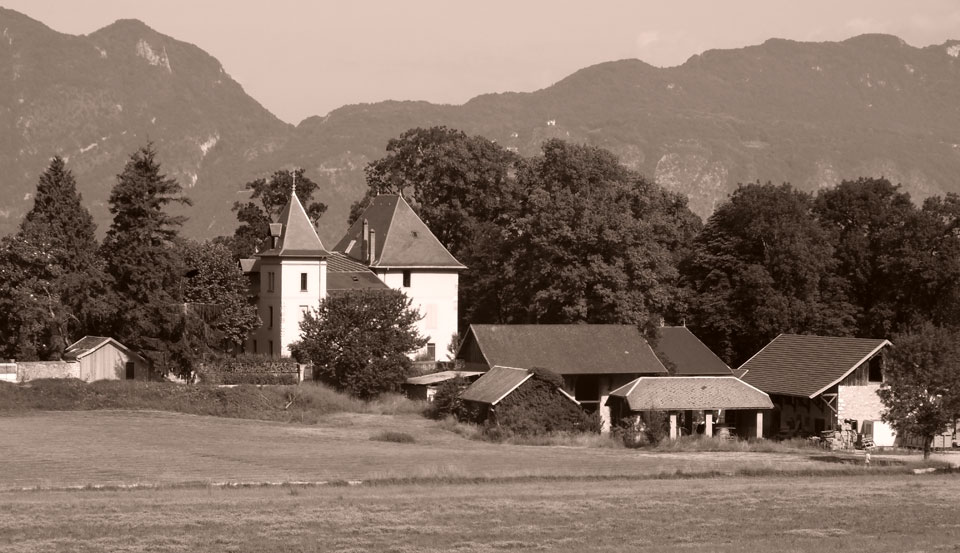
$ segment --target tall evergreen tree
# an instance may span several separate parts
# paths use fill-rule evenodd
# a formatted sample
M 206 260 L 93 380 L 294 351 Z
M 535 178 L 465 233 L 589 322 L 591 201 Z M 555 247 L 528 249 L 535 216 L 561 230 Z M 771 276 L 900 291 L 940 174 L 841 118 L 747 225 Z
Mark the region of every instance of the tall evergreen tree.
M 1 261 L 10 277 L 6 279 L 4 297 L 0 302 L 11 311 L 0 315 L 8 324 L 24 318 L 26 313 L 32 313 L 30 322 L 21 327 L 22 333 L 6 332 L 9 341 L 21 343 L 14 353 L 21 358 L 36 356 L 47 359 L 58 358 L 69 342 L 88 332 L 95 332 L 108 309 L 105 299 L 107 288 L 102 264 L 98 256 L 93 219 L 84 207 L 74 179 L 63 159 L 57 155 L 39 179 L 33 207 L 26 215 L 15 238 L 5 242 Z M 37 301 L 46 306 L 34 311 L 27 304 Z M 21 301 L 12 301 L 18 290 Z
M 108 272 L 113 279 L 117 302 L 117 309 L 112 319 L 112 335 L 121 341 L 143 351 L 152 359 L 159 370 L 189 373 L 192 368 L 192 352 L 185 340 L 182 293 L 183 262 L 175 241 L 185 217 L 169 215 L 165 210 L 170 204 L 191 204 L 190 200 L 181 196 L 182 189 L 177 181 L 162 174 L 152 144 L 138 149 L 126 164 L 110 195 L 110 211 L 114 217 L 101 248 Z

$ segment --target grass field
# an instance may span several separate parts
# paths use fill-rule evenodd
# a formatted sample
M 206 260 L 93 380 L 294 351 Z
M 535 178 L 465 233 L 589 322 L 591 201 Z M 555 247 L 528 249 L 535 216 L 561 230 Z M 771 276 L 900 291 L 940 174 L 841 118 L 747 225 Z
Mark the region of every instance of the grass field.
M 145 490 L 117 492 L 0 492 L 0 551 L 15 553 L 127 551 L 331 552 L 554 551 L 622 552 L 627 551 L 851 551 L 890 552 L 955 551 L 960 539 L 960 477 L 944 475 L 812 478 L 717 478 L 713 479 L 456 485 L 412 485 L 290 488 Z
M 470 440 L 438 428 L 439 424 L 419 417 L 352 414 L 331 415 L 315 426 L 143 411 L 79 411 L 75 412 L 34 412 L 24 415 L 0 417 L 0 451 L 4 452 L 0 489 L 35 487 L 46 488 L 93 485 L 160 485 L 227 482 L 239 483 L 423 478 L 598 477 L 645 477 L 683 473 L 735 473 L 739 471 L 816 472 L 850 471 L 850 465 L 823 461 L 837 458 L 824 454 L 753 453 L 747 452 L 662 453 L 620 449 L 504 445 Z M 414 443 L 394 443 L 369 439 L 385 432 L 398 432 L 412 436 Z
M 516 550 L 569 551 L 952 551 L 960 541 L 960 475 L 911 473 L 903 467 L 866 467 L 835 462 L 847 459 L 816 452 L 648 452 L 626 449 L 495 444 L 464 438 L 436 423 L 413 415 L 334 414 L 314 426 L 145 411 L 32 412 L 0 417 L 0 552 L 93 551 L 290 551 L 493 551 Z M 289 482 L 328 482 L 324 485 L 293 485 Z M 919 455 L 897 462 L 917 463 Z

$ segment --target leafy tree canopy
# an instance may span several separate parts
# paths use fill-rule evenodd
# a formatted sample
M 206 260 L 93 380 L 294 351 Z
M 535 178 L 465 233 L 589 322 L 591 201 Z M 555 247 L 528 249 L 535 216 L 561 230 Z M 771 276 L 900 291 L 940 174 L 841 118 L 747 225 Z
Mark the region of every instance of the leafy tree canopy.
M 835 275 L 836 261 L 829 237 L 813 216 L 811 196 L 788 185 L 754 184 L 740 186 L 713 214 L 693 243 L 692 252 L 681 266 L 691 317 L 687 322 L 704 342 L 733 365 L 741 363 L 777 335 L 784 332 L 848 335 L 853 327 L 855 308 L 847 301 L 844 281 Z
M 183 301 L 188 305 L 185 309 L 198 318 L 203 335 L 202 342 L 209 349 L 223 351 L 236 350 L 260 323 L 247 280 L 227 247 L 211 242 L 201 243 L 186 241 L 182 246 L 185 263 L 183 290 Z
M 318 187 L 316 183 L 304 175 L 304 170 L 299 168 L 293 171 L 287 170 L 277 170 L 268 178 L 260 178 L 246 183 L 245 189 L 253 191 L 249 202 L 234 202 L 232 209 L 236 214 L 240 224 L 235 231 L 232 243 L 233 253 L 236 258 L 245 258 L 253 254 L 257 245 L 269 232 L 269 224 L 277 219 L 290 196 L 291 188 L 296 178 L 296 194 L 314 225 L 328 208 L 324 203 L 311 201 Z
M 291 350 L 300 362 L 312 362 L 314 366 L 314 377 L 340 390 L 361 398 L 375 397 L 381 393 L 398 390 L 409 374 L 412 363 L 406 355 L 422 347 L 427 342 L 415 329 L 420 314 L 411 307 L 411 300 L 398 290 L 353 290 L 327 296 L 314 313 L 308 313 L 301 323 L 301 340 L 291 345 Z
M 946 429 L 960 416 L 960 333 L 927 323 L 923 323 L 912 330 L 894 337 L 894 345 L 884 367 L 884 382 L 879 394 L 886 408 L 882 420 L 890 422 L 898 434 L 920 436 L 924 441 L 924 456 L 928 458 L 931 439 Z

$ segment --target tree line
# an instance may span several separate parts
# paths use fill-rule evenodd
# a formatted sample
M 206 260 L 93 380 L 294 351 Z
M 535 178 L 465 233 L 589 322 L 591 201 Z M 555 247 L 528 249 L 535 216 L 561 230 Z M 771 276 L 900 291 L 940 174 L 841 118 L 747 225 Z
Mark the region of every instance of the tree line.
M 685 324 L 732 366 L 737 366 L 781 332 L 891 338 L 943 331 L 955 337 L 960 326 L 960 196 L 934 196 L 917 205 L 900 187 L 882 178 L 847 180 L 813 194 L 786 184 L 742 183 L 705 223 L 688 209 L 686 197 L 666 190 L 619 163 L 615 156 L 602 148 L 549 139 L 538 156 L 522 157 L 485 138 L 442 127 L 412 129 L 389 141 L 385 156 L 366 167 L 367 194 L 351 208 L 351 223 L 376 193 L 402 193 L 443 245 L 468 268 L 462 275 L 459 300 L 461 330 L 471 323 L 617 323 L 638 325 L 654 340 L 660 323 Z M 252 198 L 233 205 L 239 224 L 234 235 L 198 245 L 178 236 L 183 220 L 164 211 L 171 204 L 188 203 L 176 181 L 161 174 L 155 150 L 148 146 L 131 155 L 110 196 L 110 210 L 114 217 L 102 245 L 63 160 L 56 157 L 39 181 L 34 206 L 15 234 L 0 240 L 0 357 L 56 359 L 70 339 L 87 334 L 109 335 L 153 356 L 160 366 L 187 372 L 202 352 L 234 350 L 259 322 L 235 259 L 249 256 L 286 201 L 292 179 L 297 178 L 297 194 L 315 223 L 327 207 L 311 199 L 318 186 L 300 171 L 281 171 L 246 184 Z M 938 367 L 954 357 L 930 355 Z
M 185 239 L 178 234 L 185 217 L 171 215 L 166 208 L 176 204 L 191 205 L 176 180 L 164 176 L 152 144 L 138 149 L 127 161 L 108 198 L 113 220 L 101 244 L 96 238 L 96 227 L 77 190 L 75 179 L 60 156 L 55 157 L 39 179 L 33 205 L 14 234 L 0 238 L 0 357 L 24 360 L 58 360 L 70 342 L 85 335 L 111 336 L 147 356 L 158 370 L 188 376 L 205 353 L 235 350 L 260 320 L 251 301 L 247 283 L 227 246 L 216 242 L 199 243 Z

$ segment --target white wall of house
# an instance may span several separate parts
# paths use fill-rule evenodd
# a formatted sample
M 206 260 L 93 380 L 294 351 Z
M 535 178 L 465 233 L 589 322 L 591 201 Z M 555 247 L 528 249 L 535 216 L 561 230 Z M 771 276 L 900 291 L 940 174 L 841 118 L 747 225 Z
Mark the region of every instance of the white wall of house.
M 377 276 L 388 286 L 404 292 L 412 301 L 412 306 L 420 311 L 422 317 L 416 326 L 421 334 L 428 339 L 428 344 L 434 344 L 434 360 L 447 360 L 452 336 L 457 332 L 458 300 L 458 290 L 459 272 L 453 271 L 409 269 L 409 286 L 404 286 L 404 269 L 376 269 Z M 418 354 L 427 351 L 427 345 Z
M 861 385 L 838 386 L 838 420 L 853 419 L 857 420 L 862 427 L 863 421 L 868 420 L 873 421 L 873 438 L 875 445 L 883 447 L 893 447 L 895 440 L 895 432 L 889 424 L 881 421 L 881 417 L 884 407 L 877 392 L 880 388 L 880 383 L 870 383 Z
M 282 258 L 272 262 L 262 262 L 258 310 L 262 323 L 261 327 L 253 334 L 257 344 L 248 344 L 247 351 L 253 353 L 266 354 L 277 357 L 290 355 L 289 345 L 301 338 L 300 323 L 306 311 L 311 311 L 317 308 L 321 299 L 326 297 L 326 280 L 327 262 L 318 258 Z

